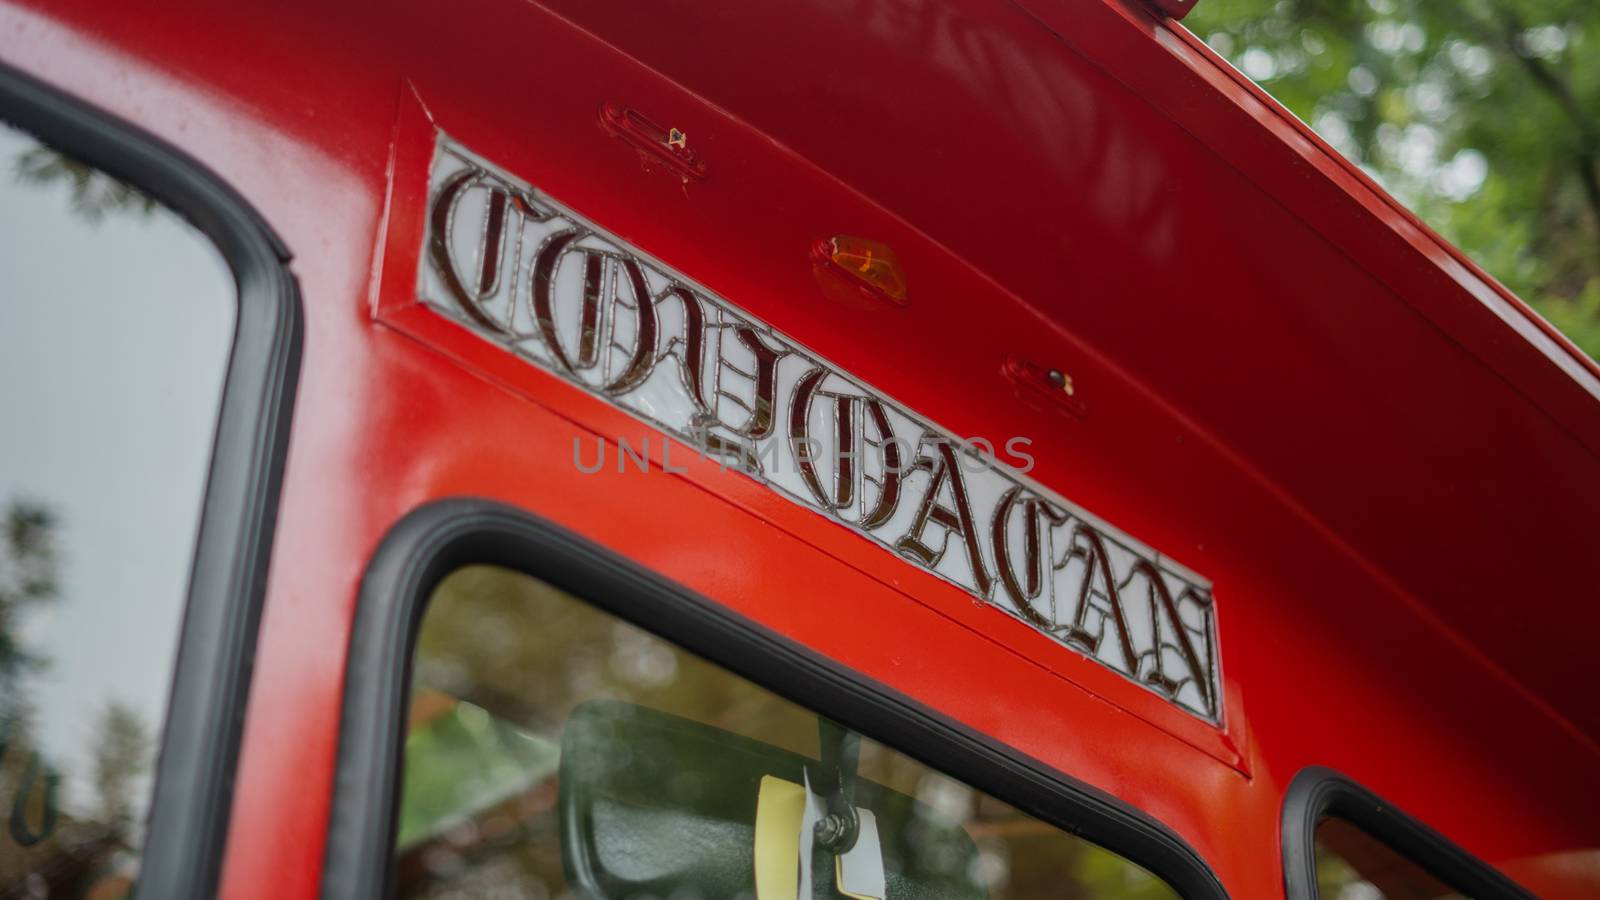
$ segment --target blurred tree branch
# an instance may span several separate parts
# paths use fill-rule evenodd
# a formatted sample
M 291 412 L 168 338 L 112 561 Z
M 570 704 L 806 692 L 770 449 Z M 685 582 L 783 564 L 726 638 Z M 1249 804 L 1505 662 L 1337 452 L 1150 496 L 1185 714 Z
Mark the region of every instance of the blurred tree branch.
M 1600 17 L 1592 0 L 1204 0 L 1184 22 L 1443 233 L 1593 355 L 1600 355 Z
M 1502 4 L 1479 0 L 1478 2 L 1462 4 L 1456 7 L 1465 31 L 1477 34 L 1486 43 L 1498 47 L 1526 71 L 1534 83 L 1545 91 L 1568 116 L 1579 139 L 1574 155 L 1573 163 L 1596 225 L 1597 248 L 1600 248 L 1600 176 L 1597 172 L 1597 158 L 1600 154 L 1600 129 L 1578 100 L 1569 84 L 1531 50 L 1524 35 L 1529 30 L 1515 10 Z M 1473 7 L 1488 7 L 1484 15 L 1493 21 L 1485 21 Z

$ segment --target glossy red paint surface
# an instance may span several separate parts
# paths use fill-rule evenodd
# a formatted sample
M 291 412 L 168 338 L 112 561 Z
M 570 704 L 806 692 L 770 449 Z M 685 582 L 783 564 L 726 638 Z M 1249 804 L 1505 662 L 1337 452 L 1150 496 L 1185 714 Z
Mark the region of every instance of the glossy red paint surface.
M 428 499 L 467 494 L 497 498 L 563 524 L 957 719 L 1151 813 L 1193 844 L 1236 898 L 1281 895 L 1277 821 L 1284 785 L 1306 764 L 1336 767 L 1549 897 L 1593 893 L 1561 867 L 1600 846 L 1600 709 L 1582 667 L 1600 630 L 1593 511 L 1600 507 L 1600 378 L 1520 306 L 1188 37 L 1137 5 L 1063 0 L 791 3 L 781 16 L 755 4 L 524 2 L 239 5 L 12 1 L 0 5 L 0 58 L 162 135 L 217 170 L 262 212 L 295 254 L 306 310 L 305 355 L 224 873 L 227 898 L 316 896 L 346 651 L 357 586 L 371 551 L 394 521 Z M 644 436 L 636 420 L 504 354 L 414 303 L 426 155 L 434 125 L 958 434 L 1034 439 L 1038 479 L 1214 581 L 1225 691 L 1223 728 L 1206 725 L 754 482 L 682 454 L 689 472 L 583 476 L 571 466 L 573 438 Z M 909 284 L 906 307 L 841 305 L 818 289 L 809 254 L 817 239 L 858 234 L 894 247 Z M 708 176 L 693 184 L 641 167 L 637 152 L 597 123 L 609 102 L 686 132 Z M 1084 399 L 1084 416 L 1052 414 L 1020 399 L 1002 368 L 1012 356 L 1065 370 Z

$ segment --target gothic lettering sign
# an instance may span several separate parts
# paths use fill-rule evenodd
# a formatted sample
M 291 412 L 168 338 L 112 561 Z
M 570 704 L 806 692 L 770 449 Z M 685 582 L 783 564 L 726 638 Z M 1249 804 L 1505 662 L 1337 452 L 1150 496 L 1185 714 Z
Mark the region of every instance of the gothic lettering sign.
M 1221 720 L 1214 614 L 1209 583 L 1028 478 L 1016 466 L 957 438 L 731 304 L 442 136 L 431 171 L 427 233 L 419 288 L 423 301 L 486 339 L 649 423 L 956 586 L 1207 721 Z M 1030 460 L 1027 441 L 1006 442 L 1011 461 Z

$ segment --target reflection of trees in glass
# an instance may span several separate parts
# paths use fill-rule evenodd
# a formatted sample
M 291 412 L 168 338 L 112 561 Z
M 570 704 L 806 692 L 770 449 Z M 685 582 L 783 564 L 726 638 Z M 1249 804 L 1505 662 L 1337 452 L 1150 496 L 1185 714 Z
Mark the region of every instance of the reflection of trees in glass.
M 1591 355 L 1600 356 L 1600 19 L 1592 0 L 1203 0 L 1184 22 L 1349 157 L 1372 172 L 1421 216 L 1562 329 Z
M 60 711 L 32 708 L 28 679 L 54 662 L 41 650 L 25 645 L 21 626 L 27 612 L 55 601 L 59 595 L 58 519 L 45 504 L 18 500 L 6 507 L 0 533 L 0 898 L 77 897 L 115 898 L 124 895 L 132 882 L 120 865 L 137 843 L 135 815 L 141 779 L 148 773 L 153 747 L 148 727 L 131 707 L 112 700 L 106 705 L 87 742 L 92 749 L 95 804 L 90 809 L 69 811 L 61 807 L 63 772 L 36 749 L 36 718 Z
M 99 804 L 97 815 L 99 820 L 123 833 L 133 829 L 137 799 L 134 795 L 137 779 L 144 774 L 153 749 L 153 744 L 147 726 L 133 709 L 117 701 L 112 701 L 105 707 L 96 735 L 93 780 Z
M 1318 824 L 1315 834 L 1315 867 L 1320 896 L 1335 900 L 1461 900 L 1461 895 L 1410 860 L 1352 824 L 1337 818 L 1325 818 Z
M 566 885 L 560 857 L 556 758 L 564 724 L 577 704 L 602 697 L 656 709 L 806 756 L 818 757 L 817 715 L 525 575 L 485 566 L 456 572 L 439 586 L 427 611 L 417 648 L 395 882 L 398 896 L 420 898 L 495 896 L 542 898 L 563 896 Z M 869 739 L 861 742 L 860 777 L 915 799 L 942 820 L 960 823 L 980 851 L 973 876 L 993 899 L 1045 897 L 1163 900 L 1175 896 L 1166 884 L 1110 852 L 1067 834 Z M 683 775 L 717 773 L 717 760 L 707 760 Z M 650 752 L 647 747 L 616 747 L 624 755 Z M 503 770 L 521 767 L 524 777 Z
M 27 150 L 17 158 L 15 166 L 16 177 L 20 182 L 44 185 L 64 183 L 70 188 L 72 209 L 90 222 L 98 222 L 114 211 L 125 210 L 147 215 L 152 214 L 158 207 L 155 201 L 133 187 L 93 167 L 75 160 L 47 147 L 39 146 Z
M 56 833 L 58 821 L 57 796 L 58 776 L 34 748 L 34 711 L 27 694 L 28 677 L 47 667 L 48 658 L 26 645 L 21 634 L 25 614 L 58 598 L 56 534 L 56 515 L 45 505 L 25 500 L 13 500 L 4 511 L 0 539 L 0 815 L 5 819 L 5 830 L 0 835 L 0 886 L 16 872 L 11 859 L 20 850 L 48 842 Z
M 58 775 L 34 748 L 34 712 L 27 693 L 27 677 L 47 667 L 48 658 L 24 644 L 21 625 L 27 613 L 56 599 L 58 591 L 55 515 L 46 505 L 17 499 L 4 510 L 0 539 L 0 813 L 4 822 L 0 846 L 29 847 L 48 840 L 56 830 Z
M 4 512 L 0 545 L 0 717 L 12 718 L 21 715 L 21 692 L 23 677 L 45 665 L 43 659 L 23 646 L 19 631 L 21 617 L 26 611 L 54 599 L 58 593 L 57 557 L 54 539 L 55 517 L 47 506 L 29 501 L 13 501 Z

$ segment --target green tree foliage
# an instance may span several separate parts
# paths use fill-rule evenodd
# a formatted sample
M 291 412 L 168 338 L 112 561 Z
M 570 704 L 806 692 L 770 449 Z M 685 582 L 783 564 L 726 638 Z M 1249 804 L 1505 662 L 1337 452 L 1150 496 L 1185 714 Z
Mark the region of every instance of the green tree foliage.
M 1600 357 L 1600 4 L 1593 0 L 1202 0 L 1184 23 L 1256 81 L 1590 353 Z

